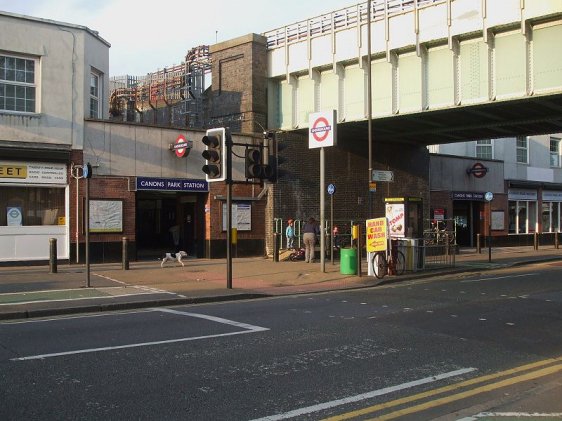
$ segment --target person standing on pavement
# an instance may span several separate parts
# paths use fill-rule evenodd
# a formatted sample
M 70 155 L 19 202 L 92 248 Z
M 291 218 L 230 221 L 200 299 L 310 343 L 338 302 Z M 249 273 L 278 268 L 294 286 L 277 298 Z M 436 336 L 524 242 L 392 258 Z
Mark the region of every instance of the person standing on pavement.
M 316 237 L 319 235 L 319 227 L 316 221 L 313 217 L 310 217 L 307 223 L 306 222 L 302 229 L 303 235 L 303 240 L 305 247 L 305 262 L 309 263 L 313 263 L 314 261 Z
M 286 228 L 286 231 L 287 249 L 291 249 L 294 248 L 294 223 L 293 219 L 291 219 L 287 220 L 288 224 Z

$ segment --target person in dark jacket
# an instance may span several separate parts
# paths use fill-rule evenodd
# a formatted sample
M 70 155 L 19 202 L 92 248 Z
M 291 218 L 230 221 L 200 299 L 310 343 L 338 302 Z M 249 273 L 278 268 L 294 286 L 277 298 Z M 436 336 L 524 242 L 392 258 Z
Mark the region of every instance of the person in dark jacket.
M 303 240 L 305 247 L 305 262 L 309 263 L 313 263 L 314 261 L 315 248 L 316 238 L 319 233 L 319 228 L 318 224 L 314 218 L 310 217 L 303 227 Z

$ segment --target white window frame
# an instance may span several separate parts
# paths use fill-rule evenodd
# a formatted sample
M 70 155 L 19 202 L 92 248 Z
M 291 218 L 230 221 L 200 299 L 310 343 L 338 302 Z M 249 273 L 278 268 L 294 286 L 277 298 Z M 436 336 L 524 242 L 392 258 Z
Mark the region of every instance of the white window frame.
M 549 143 L 549 157 L 550 167 L 556 168 L 560 168 L 561 164 L 561 157 L 560 153 L 561 151 L 561 147 L 560 147 L 562 142 L 560 138 L 552 137 L 551 135 Z M 552 146 L 554 141 L 557 144 L 556 151 L 552 151 Z M 553 163 L 553 159 L 557 160 L 555 161 L 557 162 Z
M 13 81 L 8 73 L 0 68 L 0 84 L 4 85 L 4 91 L 2 97 L 0 97 L 0 113 L 31 114 L 35 114 L 39 112 L 39 107 L 40 99 L 39 95 L 40 91 L 39 86 L 39 58 L 30 56 L 26 56 L 9 53 L 0 53 L 0 57 L 8 58 L 16 60 L 25 60 L 25 62 L 33 62 L 33 81 L 26 80 L 27 70 L 22 71 L 14 68 L 14 74 Z M 28 95 L 33 91 L 33 110 L 24 109 L 26 110 L 6 109 L 6 87 L 15 87 L 14 98 L 15 101 L 25 101 Z M 18 92 L 23 93 L 23 97 L 18 96 Z M 24 80 L 20 80 L 23 76 Z
M 101 88 L 102 79 L 101 75 L 97 71 L 92 70 L 90 74 L 90 79 L 89 90 L 90 88 L 89 97 L 89 117 L 92 118 L 97 119 L 101 118 L 101 107 L 102 103 L 101 98 L 102 86 Z M 93 85 L 93 81 L 96 81 L 96 86 Z M 96 106 L 94 107 L 91 105 L 95 102 Z
M 516 162 L 519 164 L 529 164 L 529 138 L 525 136 L 518 136 L 516 139 Z M 523 161 L 519 160 L 519 153 L 517 153 L 521 151 L 524 151 L 525 161 Z M 525 146 L 520 146 L 519 143 L 521 140 L 525 141 Z
M 494 159 L 494 144 L 493 139 L 487 139 L 483 140 L 477 140 L 475 144 L 475 157 L 481 159 Z M 478 152 L 483 149 L 487 149 L 489 148 L 490 150 L 490 156 L 481 156 Z M 482 142 L 486 142 L 487 143 L 482 143 Z

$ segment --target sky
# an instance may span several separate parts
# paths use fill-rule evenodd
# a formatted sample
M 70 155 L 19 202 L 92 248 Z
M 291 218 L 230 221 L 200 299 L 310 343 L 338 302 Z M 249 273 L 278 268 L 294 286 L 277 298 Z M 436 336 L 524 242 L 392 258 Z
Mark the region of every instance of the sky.
M 0 0 L 0 10 L 84 26 L 99 33 L 102 38 L 111 44 L 110 53 L 110 76 L 129 75 L 138 76 L 180 63 L 191 48 L 201 45 L 210 45 L 252 33 L 258 34 L 363 2 L 358 0 L 151 0 Z

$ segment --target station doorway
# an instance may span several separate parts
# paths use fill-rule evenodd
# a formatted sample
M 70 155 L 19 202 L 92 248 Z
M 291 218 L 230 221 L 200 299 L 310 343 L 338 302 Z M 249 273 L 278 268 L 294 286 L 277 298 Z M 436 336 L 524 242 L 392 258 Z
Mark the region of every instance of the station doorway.
M 483 208 L 483 202 L 466 200 L 457 200 L 453 202 L 453 218 L 456 222 L 456 242 L 459 246 L 468 247 L 476 247 L 476 236 L 480 231 L 480 223 L 481 211 Z
M 136 229 L 137 259 L 142 260 L 162 257 L 167 252 L 175 252 L 183 250 L 193 257 L 202 257 L 204 253 L 205 226 L 204 221 L 204 204 L 207 193 L 161 192 L 152 192 L 138 191 L 136 201 Z

